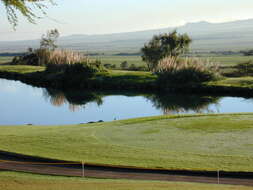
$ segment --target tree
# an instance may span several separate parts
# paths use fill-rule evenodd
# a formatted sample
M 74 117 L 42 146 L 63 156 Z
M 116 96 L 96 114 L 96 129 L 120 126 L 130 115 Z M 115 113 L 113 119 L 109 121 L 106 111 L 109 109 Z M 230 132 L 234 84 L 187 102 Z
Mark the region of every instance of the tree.
M 55 50 L 58 46 L 57 47 L 56 42 L 60 35 L 58 30 L 56 29 L 52 29 L 54 30 L 49 30 L 46 35 L 44 34 L 41 39 L 40 44 L 40 48 L 42 49 Z
M 128 62 L 127 61 L 123 61 L 120 66 L 121 66 L 122 69 L 127 69 L 128 67 Z
M 176 30 L 170 33 L 166 33 L 154 36 L 151 41 L 144 45 L 145 46 L 141 49 L 142 55 L 143 53 L 142 57 L 143 61 L 147 62 L 147 67 L 148 65 L 149 70 L 154 71 L 158 65 L 159 61 L 168 56 L 177 58 L 180 55 L 188 51 L 189 46 L 192 41 L 190 37 L 186 34 L 178 34 Z
M 8 21 L 12 24 L 14 28 L 16 27 L 18 23 L 18 19 L 17 12 L 21 13 L 23 16 L 27 18 L 29 22 L 34 23 L 36 19 L 41 18 L 34 13 L 34 9 L 39 9 L 43 14 L 47 14 L 45 12 L 45 10 L 47 7 L 45 3 L 50 2 L 48 3 L 54 4 L 54 0 L 0 0 L 4 5 L 6 9 Z
M 250 50 L 246 51 L 240 51 L 240 53 L 241 53 L 245 56 L 252 56 L 253 54 L 253 50 Z

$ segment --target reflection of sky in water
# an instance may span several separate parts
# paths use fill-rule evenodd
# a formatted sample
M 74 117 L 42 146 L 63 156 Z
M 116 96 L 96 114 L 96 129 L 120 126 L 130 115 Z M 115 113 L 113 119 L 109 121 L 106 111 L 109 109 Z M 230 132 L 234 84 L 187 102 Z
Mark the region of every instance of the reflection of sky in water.
M 50 103 L 50 101 L 43 96 L 43 89 L 39 88 L 35 88 L 21 83 L 20 82 L 10 81 L 0 79 L 0 125 L 23 124 L 29 123 L 45 125 L 50 124 L 75 124 L 101 120 L 108 121 L 116 119 L 123 119 L 159 115 L 163 114 L 164 110 L 156 108 L 152 102 L 144 97 L 140 96 L 135 96 L 129 97 L 121 95 L 117 95 L 107 96 L 103 98 L 103 104 L 98 106 L 96 103 L 88 103 L 85 105 L 77 107 L 74 112 L 69 109 L 70 105 L 66 102 L 60 106 L 55 106 Z M 218 113 L 245 112 L 253 112 L 253 100 L 247 100 L 243 98 L 224 97 L 219 99 L 218 104 L 211 104 L 201 112 Z M 181 108 L 177 111 L 169 110 L 169 113 L 180 113 Z M 185 113 L 194 113 L 194 111 L 189 111 Z

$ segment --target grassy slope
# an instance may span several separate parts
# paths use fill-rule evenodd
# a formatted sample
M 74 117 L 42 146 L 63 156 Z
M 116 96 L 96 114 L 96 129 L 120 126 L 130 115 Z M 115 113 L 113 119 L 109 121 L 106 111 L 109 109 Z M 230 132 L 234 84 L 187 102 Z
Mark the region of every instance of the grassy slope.
M 67 177 L 58 177 L 37 175 L 9 172 L 0 172 L 0 189 L 7 190 L 69 190 L 84 190 L 82 189 L 93 190 L 138 190 L 142 189 L 151 190 L 163 190 L 167 189 L 174 190 L 210 190 L 249 190 L 253 188 L 251 187 L 238 186 L 222 185 L 203 184 L 193 183 L 182 183 L 162 182 L 154 181 L 150 182 L 144 181 L 120 180 L 114 180 L 92 179 L 75 178 Z
M 4 126 L 0 127 L 0 149 L 3 150 L 31 155 L 76 161 L 84 161 L 90 163 L 108 164 L 128 166 L 133 166 L 153 168 L 209 170 L 244 171 L 253 171 L 253 154 L 252 150 L 253 146 L 253 114 L 243 115 L 212 115 L 179 117 L 175 116 L 166 116 L 143 118 L 112 122 L 71 126 Z

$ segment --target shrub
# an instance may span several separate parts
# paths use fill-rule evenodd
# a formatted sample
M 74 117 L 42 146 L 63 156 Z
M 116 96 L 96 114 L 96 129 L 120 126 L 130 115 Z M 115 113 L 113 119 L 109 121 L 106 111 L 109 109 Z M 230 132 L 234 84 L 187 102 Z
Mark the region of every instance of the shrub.
M 131 64 L 129 68 L 129 70 L 136 70 L 136 68 L 137 68 L 135 64 Z
M 99 72 L 103 72 L 107 71 L 104 66 L 103 66 L 101 61 L 99 60 L 97 60 L 94 62 L 89 63 L 89 60 L 87 60 L 88 65 L 92 66 L 94 68 Z
M 78 63 L 66 64 L 59 64 L 51 63 L 46 66 L 46 72 L 56 73 L 57 72 L 61 72 L 68 75 L 71 74 L 87 74 L 87 76 L 90 76 L 90 74 L 98 72 L 103 72 L 107 71 L 101 66 L 96 64 L 97 63 L 81 62 L 76 62 Z
M 144 66 L 136 66 L 133 64 L 126 70 L 133 71 L 148 71 L 148 68 Z
M 165 82 L 167 82 L 173 84 L 199 83 L 203 82 L 217 79 L 219 75 L 219 69 L 218 65 L 215 64 L 208 61 L 209 60 L 204 60 L 196 58 L 192 58 L 178 59 L 175 57 L 166 57 L 160 61 L 157 68 L 156 73 L 158 76 L 158 81 L 162 83 L 160 84 L 165 84 Z
M 111 69 L 116 69 L 117 68 L 115 64 L 114 63 L 111 67 Z
M 15 56 L 12 61 L 11 64 L 14 65 L 28 65 L 39 66 L 39 60 L 37 55 L 33 53 L 28 53 L 28 54 L 21 56 Z
M 54 80 L 54 85 L 58 88 L 66 88 L 64 87 L 71 88 L 89 88 L 90 84 L 92 83 L 90 79 L 95 76 L 97 72 L 107 71 L 105 69 L 101 70 L 101 68 L 97 63 L 83 62 L 78 62 L 80 63 L 64 64 L 57 64 L 53 63 L 47 64 L 45 72 L 47 77 Z
M 243 76 L 245 75 L 248 76 L 253 74 L 253 61 L 246 61 L 248 62 L 241 63 L 235 66 L 235 68 L 237 68 L 239 73 L 237 74 L 241 74 L 239 75 Z
M 114 64 L 107 64 L 109 63 L 102 65 L 107 69 L 116 69 L 116 65 Z
M 112 64 L 104 64 L 104 67 L 108 69 L 111 69 L 112 68 Z

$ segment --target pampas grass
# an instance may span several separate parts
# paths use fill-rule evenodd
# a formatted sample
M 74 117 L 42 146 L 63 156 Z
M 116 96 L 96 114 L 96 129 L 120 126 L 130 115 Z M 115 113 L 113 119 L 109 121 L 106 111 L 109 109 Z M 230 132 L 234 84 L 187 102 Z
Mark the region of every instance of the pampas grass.
M 211 80 L 213 80 L 219 77 L 219 68 L 218 64 L 211 62 L 207 59 L 206 60 L 197 58 L 189 58 L 179 59 L 175 57 L 166 57 L 160 61 L 157 67 L 155 72 L 159 77 L 161 79 L 164 81 L 176 83 L 194 83 L 203 82 Z
M 170 71 L 171 72 L 175 72 L 181 70 L 187 69 L 191 69 L 202 72 L 204 71 L 208 71 L 212 70 L 214 72 L 219 72 L 219 68 L 218 64 L 215 63 L 208 60 L 208 59 L 191 58 L 177 59 L 179 58 L 169 56 L 165 58 L 160 61 L 156 70 L 157 73 Z
M 51 51 L 46 49 L 39 49 L 35 51 L 35 54 L 38 56 L 39 60 L 39 65 L 55 64 L 59 65 L 60 64 L 72 64 L 84 62 L 88 62 L 88 57 L 78 52 L 76 52 L 68 50 L 55 50 Z

